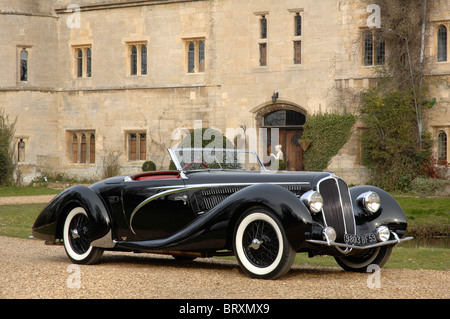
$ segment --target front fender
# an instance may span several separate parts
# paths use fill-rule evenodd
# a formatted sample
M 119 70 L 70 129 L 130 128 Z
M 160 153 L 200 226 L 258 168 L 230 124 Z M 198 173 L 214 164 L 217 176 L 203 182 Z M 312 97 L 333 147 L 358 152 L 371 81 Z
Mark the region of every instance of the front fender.
M 100 197 L 90 188 L 83 186 L 74 186 L 65 190 L 54 198 L 42 211 L 37 218 L 32 228 L 32 235 L 37 238 L 52 242 L 58 239 L 62 239 L 62 229 L 65 218 L 71 209 L 78 206 L 82 206 L 86 210 L 89 219 L 91 234 L 91 242 L 101 239 L 110 234 L 111 228 L 111 218 L 106 206 Z
M 365 185 L 367 186 L 359 186 L 350 188 L 350 192 L 352 200 L 357 230 L 357 233 L 363 234 L 373 232 L 378 227 L 382 225 L 387 226 L 392 231 L 396 232 L 400 239 L 406 231 L 407 225 L 407 220 L 403 210 L 394 198 L 387 192 L 377 187 Z M 358 205 L 357 200 L 358 196 L 368 191 L 372 191 L 377 193 L 380 197 L 381 205 L 379 211 L 374 214 L 369 216 L 365 216 L 363 209 Z
M 311 214 L 304 204 L 292 193 L 283 187 L 272 184 L 259 184 L 248 187 L 228 198 L 230 202 L 229 208 L 231 213 L 227 241 L 228 246 L 232 244 L 234 229 L 240 216 L 249 209 L 256 206 L 261 206 L 269 209 L 278 217 L 285 231 L 290 244 L 294 250 L 298 250 L 305 240 L 305 234 L 311 233 L 311 226 L 313 222 Z

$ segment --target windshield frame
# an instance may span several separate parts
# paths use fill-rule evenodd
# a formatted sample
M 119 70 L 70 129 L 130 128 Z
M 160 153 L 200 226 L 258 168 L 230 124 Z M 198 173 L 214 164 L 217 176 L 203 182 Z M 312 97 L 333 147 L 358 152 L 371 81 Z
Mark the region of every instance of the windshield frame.
M 223 152 L 226 154 L 227 152 L 238 153 L 244 153 L 253 155 L 256 160 L 256 164 L 260 167 L 259 171 L 269 171 L 263 164 L 256 151 L 252 150 L 241 149 L 225 148 L 200 148 L 184 147 L 179 148 L 169 148 L 168 151 L 170 156 L 178 171 L 182 172 L 186 172 L 181 165 L 180 161 L 176 154 L 176 153 L 181 151 L 186 152 L 186 151 L 195 152 L 209 152 L 210 155 L 212 151 L 216 152 Z M 213 168 L 208 168 L 208 170 L 224 170 L 228 171 L 233 170 L 237 170 L 235 169 Z M 255 170 L 240 169 L 238 170 L 251 171 Z M 220 167 L 220 163 L 219 164 Z

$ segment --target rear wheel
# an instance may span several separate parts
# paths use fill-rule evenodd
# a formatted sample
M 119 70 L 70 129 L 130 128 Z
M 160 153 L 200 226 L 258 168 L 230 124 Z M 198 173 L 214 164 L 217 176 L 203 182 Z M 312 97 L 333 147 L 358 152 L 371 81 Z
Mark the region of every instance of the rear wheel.
M 334 257 L 337 262 L 344 270 L 356 272 L 367 272 L 367 267 L 370 265 L 376 265 L 381 268 L 384 266 L 390 257 L 393 247 L 394 246 L 383 246 L 370 249 L 366 251 L 363 251 L 359 254 L 354 256 Z
M 99 261 L 103 254 L 103 249 L 91 246 L 89 239 L 89 222 L 87 213 L 83 207 L 75 207 L 70 211 L 65 220 L 63 231 L 63 240 L 66 253 L 72 262 L 79 264 L 93 264 Z
M 234 251 L 241 268 L 252 277 L 264 279 L 275 279 L 287 273 L 292 266 L 295 256 L 295 252 L 291 247 L 288 241 L 284 230 L 277 217 L 267 210 L 260 208 L 256 208 L 250 210 L 242 216 L 237 225 L 234 236 Z

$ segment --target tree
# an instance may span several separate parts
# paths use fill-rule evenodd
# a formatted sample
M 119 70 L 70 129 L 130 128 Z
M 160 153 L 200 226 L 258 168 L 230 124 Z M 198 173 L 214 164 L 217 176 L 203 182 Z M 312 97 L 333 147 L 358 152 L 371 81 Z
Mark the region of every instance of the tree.
M 12 180 L 12 178 L 15 166 L 13 160 L 13 156 L 14 148 L 13 144 L 14 140 L 15 128 L 17 118 L 12 122 L 10 122 L 9 118 L 4 109 L 0 109 L 0 185 L 5 185 Z
M 416 176 L 420 174 L 423 162 L 429 151 L 422 151 L 418 143 L 418 129 L 416 123 L 416 115 L 411 95 L 399 90 L 383 93 L 374 90 L 370 90 L 363 94 L 363 106 L 361 110 L 361 116 L 366 128 L 361 137 L 361 141 L 363 149 L 363 164 L 371 170 L 371 183 L 379 186 L 388 190 L 404 190 Z

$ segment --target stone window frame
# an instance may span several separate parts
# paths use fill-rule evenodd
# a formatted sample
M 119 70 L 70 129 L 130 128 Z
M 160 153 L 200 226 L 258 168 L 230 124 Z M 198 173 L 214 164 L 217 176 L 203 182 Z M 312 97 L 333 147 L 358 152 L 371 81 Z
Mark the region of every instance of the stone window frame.
M 366 28 L 362 28 L 362 65 L 365 67 L 374 67 L 385 64 L 386 52 L 386 42 L 384 36 L 383 31 L 379 30 Z M 367 40 L 369 40 L 368 35 L 370 34 L 371 47 L 369 51 Z M 381 53 L 378 49 L 382 50 L 382 55 Z M 368 58 L 370 53 L 370 59 Z
M 184 43 L 185 47 L 186 56 L 185 61 L 186 61 L 185 68 L 187 74 L 196 74 L 200 73 L 200 74 L 205 72 L 206 60 L 206 41 L 205 37 L 193 37 L 189 38 L 183 38 Z
M 91 164 L 91 165 L 95 164 L 96 158 L 96 134 L 95 130 L 89 129 L 91 130 L 67 130 L 68 152 L 68 159 L 70 163 L 75 164 L 84 164 L 82 165 Z
M 269 47 L 268 49 L 269 27 L 269 21 L 268 17 L 269 13 L 268 11 L 261 11 L 259 12 L 253 12 L 257 19 L 258 25 L 258 37 L 257 41 L 258 49 L 258 58 L 259 56 L 258 65 L 260 67 L 267 67 L 269 58 L 268 53 Z
M 296 8 L 294 9 L 288 9 L 288 11 L 293 17 L 293 39 L 292 37 L 293 45 L 293 64 L 298 65 L 302 64 L 302 42 L 303 38 L 302 37 L 304 25 L 304 8 Z
M 17 164 L 22 164 L 26 162 L 27 154 L 27 149 L 28 143 L 30 136 L 19 135 L 14 137 L 14 159 Z
M 17 84 L 22 84 L 26 85 L 26 84 L 30 83 L 30 58 L 32 50 L 32 46 L 30 45 L 17 45 Z M 22 52 L 26 52 L 26 73 L 27 74 L 23 75 L 23 66 L 22 59 L 23 57 Z
M 147 161 L 147 145 L 148 135 L 147 131 L 143 130 L 125 130 L 126 152 L 128 161 Z M 133 142 L 134 137 L 136 140 Z M 135 137 L 132 136 L 135 135 Z
M 449 55 L 449 47 L 450 49 L 449 41 L 449 37 L 450 21 L 442 21 L 435 23 L 435 29 L 433 33 L 434 34 L 435 46 L 435 59 L 436 63 L 445 63 L 450 62 Z M 443 26 L 444 27 L 446 31 L 445 47 L 443 47 L 443 48 L 445 52 L 445 59 L 440 59 L 440 54 L 439 50 L 440 46 L 439 36 L 440 30 Z
M 132 41 L 126 42 L 127 54 L 127 75 L 131 77 L 140 76 L 144 76 L 148 75 L 148 41 L 145 40 L 141 41 Z M 136 50 L 136 59 L 134 63 L 133 59 L 133 48 L 137 49 Z M 143 51 L 145 47 L 145 52 Z
M 435 158 L 439 160 L 442 159 L 448 162 L 449 161 L 450 149 L 449 141 L 450 141 L 449 137 L 450 133 L 450 125 L 445 125 L 447 126 L 437 126 L 433 127 L 434 129 L 434 134 L 435 138 L 434 149 Z M 441 138 L 442 134 L 443 134 L 445 138 L 445 140 Z M 443 142 L 445 142 L 445 145 L 442 145 Z
M 81 45 L 72 45 L 73 57 L 73 77 L 77 79 L 86 78 L 92 78 L 92 44 L 85 44 Z

